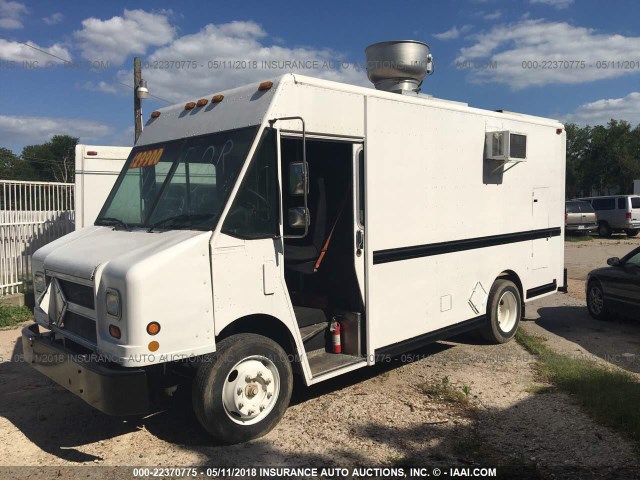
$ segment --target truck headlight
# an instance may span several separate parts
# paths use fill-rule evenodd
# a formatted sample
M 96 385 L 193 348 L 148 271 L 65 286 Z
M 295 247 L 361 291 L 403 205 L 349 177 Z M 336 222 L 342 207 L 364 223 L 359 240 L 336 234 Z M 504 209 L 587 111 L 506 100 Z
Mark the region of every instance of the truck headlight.
M 108 314 L 114 317 L 120 318 L 120 312 L 121 314 L 120 305 L 120 295 L 116 290 L 110 289 L 106 293 L 106 309 Z
M 34 288 L 37 293 L 43 293 L 46 288 L 46 281 L 44 273 L 40 272 L 36 272 L 33 278 Z

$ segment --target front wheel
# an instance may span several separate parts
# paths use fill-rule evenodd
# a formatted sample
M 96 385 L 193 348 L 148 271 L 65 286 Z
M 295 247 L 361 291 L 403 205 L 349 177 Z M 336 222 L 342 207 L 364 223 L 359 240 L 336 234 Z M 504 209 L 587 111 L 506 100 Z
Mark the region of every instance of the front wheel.
M 511 281 L 504 279 L 497 279 L 490 290 L 487 307 L 487 323 L 482 332 L 484 337 L 491 342 L 496 343 L 506 343 L 514 337 L 521 319 L 522 311 L 522 301 L 520 293 L 516 285 Z
M 636 237 L 640 231 L 639 229 L 630 229 L 626 230 L 627 237 Z
M 594 319 L 600 320 L 604 320 L 608 317 L 608 312 L 604 297 L 602 286 L 599 281 L 593 280 L 588 284 L 587 291 L 587 305 L 589 313 Z
M 281 419 L 289 403 L 293 385 L 291 365 L 283 348 L 269 338 L 254 334 L 237 334 L 218 342 L 216 353 L 206 357 L 198 369 L 193 385 L 193 403 L 196 416 L 203 427 L 213 436 L 226 443 L 241 443 L 267 434 Z

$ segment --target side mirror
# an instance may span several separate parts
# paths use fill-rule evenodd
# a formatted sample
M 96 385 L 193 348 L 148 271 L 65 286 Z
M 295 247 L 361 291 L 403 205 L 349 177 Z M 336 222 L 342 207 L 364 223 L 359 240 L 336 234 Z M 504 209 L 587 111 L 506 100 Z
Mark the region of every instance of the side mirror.
M 607 260 L 607 264 L 611 266 L 620 266 L 620 259 L 617 257 L 612 257 Z
M 307 173 L 304 162 L 294 162 L 289 165 L 289 194 L 293 196 L 300 196 L 304 195 L 305 191 L 305 187 L 308 183 L 307 178 Z
M 310 217 L 308 209 L 304 207 L 296 207 L 288 209 L 288 216 L 289 226 L 292 228 L 303 228 L 307 227 L 310 223 Z

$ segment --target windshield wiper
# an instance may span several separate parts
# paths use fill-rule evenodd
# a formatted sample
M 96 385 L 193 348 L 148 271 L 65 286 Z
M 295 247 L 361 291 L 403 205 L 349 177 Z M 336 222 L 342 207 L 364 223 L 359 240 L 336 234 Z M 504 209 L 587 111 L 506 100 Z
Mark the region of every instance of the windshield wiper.
M 109 226 L 109 224 L 113 224 L 114 228 L 116 228 L 116 226 L 120 226 L 124 228 L 125 230 L 130 231 L 131 231 L 131 229 L 129 225 L 123 221 L 119 219 L 111 217 L 104 217 L 102 218 L 101 218 L 96 221 L 96 225 L 103 226 Z M 107 222 L 106 224 L 103 222 Z
M 152 232 L 156 228 L 167 223 L 179 221 L 184 220 L 201 220 L 214 217 L 216 214 L 181 214 L 169 217 L 160 220 L 152 224 L 146 232 Z

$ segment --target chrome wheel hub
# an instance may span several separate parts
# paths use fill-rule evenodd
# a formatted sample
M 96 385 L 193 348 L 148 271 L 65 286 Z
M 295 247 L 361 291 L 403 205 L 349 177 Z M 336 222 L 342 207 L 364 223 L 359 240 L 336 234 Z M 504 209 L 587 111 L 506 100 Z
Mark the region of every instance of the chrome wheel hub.
M 229 370 L 222 392 L 222 401 L 228 417 L 236 423 L 248 425 L 257 423 L 265 418 L 275 406 L 280 391 L 280 378 L 277 368 L 273 362 L 264 356 L 251 356 L 240 361 Z
M 519 307 L 517 299 L 513 292 L 509 291 L 505 291 L 500 297 L 498 304 L 497 318 L 499 327 L 502 332 L 507 333 L 513 329 L 516 323 L 518 316 L 518 309 Z

